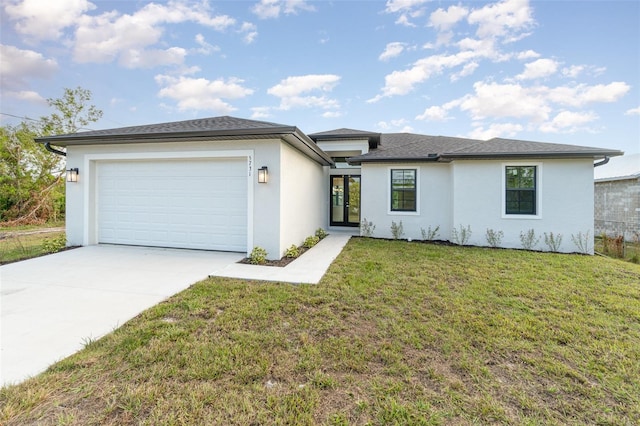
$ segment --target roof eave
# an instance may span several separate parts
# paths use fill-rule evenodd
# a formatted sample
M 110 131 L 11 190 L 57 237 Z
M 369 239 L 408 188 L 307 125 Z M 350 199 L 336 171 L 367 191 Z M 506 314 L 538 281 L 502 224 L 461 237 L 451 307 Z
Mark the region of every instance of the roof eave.
M 582 152 L 543 152 L 509 153 L 450 153 L 442 154 L 442 159 L 447 160 L 484 159 L 523 159 L 536 158 L 559 159 L 584 159 L 589 158 L 595 160 L 610 157 L 623 155 L 622 151 L 610 150 L 612 151 Z
M 37 143 L 48 143 L 59 146 L 82 145 L 102 144 L 106 143 L 115 144 L 144 143 L 148 143 L 166 141 L 174 141 L 184 139 L 201 139 L 210 137 L 214 137 L 218 138 L 227 136 L 231 137 L 244 136 L 276 136 L 284 134 L 290 134 L 299 130 L 295 127 L 278 127 L 259 129 L 206 130 L 198 131 L 168 132 L 129 134 L 86 135 L 82 133 L 68 135 L 57 135 L 34 138 Z

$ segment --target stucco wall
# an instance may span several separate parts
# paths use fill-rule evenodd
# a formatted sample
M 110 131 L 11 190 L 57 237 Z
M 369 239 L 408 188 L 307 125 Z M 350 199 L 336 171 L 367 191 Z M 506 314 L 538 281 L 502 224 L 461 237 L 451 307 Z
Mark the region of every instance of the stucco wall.
M 280 192 L 278 173 L 280 169 L 280 139 L 267 140 L 191 142 L 187 141 L 146 144 L 97 145 L 85 146 L 70 146 L 67 150 L 67 168 L 76 167 L 80 169 L 78 183 L 68 183 L 66 188 L 67 200 L 66 226 L 68 243 L 72 245 L 85 245 L 97 243 L 97 236 L 95 212 L 96 177 L 95 168 L 96 161 L 106 161 L 120 159 L 151 158 L 184 158 L 189 155 L 200 156 L 216 156 L 222 151 L 231 156 L 247 157 L 248 164 L 251 157 L 250 197 L 249 205 L 253 213 L 249 215 L 247 251 L 250 252 L 253 246 L 261 246 L 271 253 L 278 253 L 280 249 L 279 242 L 280 222 L 279 218 L 280 208 L 279 198 Z M 255 170 L 263 165 L 269 166 L 270 184 L 258 184 Z
M 452 240 L 452 228 L 471 227 L 472 234 L 468 244 L 487 246 L 486 231 L 490 229 L 503 232 L 502 247 L 522 248 L 520 233 L 533 229 L 538 237 L 551 233 L 563 235 L 560 251 L 569 252 L 578 251 L 570 236 L 580 233 L 593 237 L 593 166 L 591 160 L 557 160 L 511 161 L 476 160 L 456 161 L 448 164 L 434 163 L 365 164 L 362 168 L 362 217 L 376 225 L 374 237 L 391 238 L 391 221 L 403 223 L 404 238 L 421 239 L 421 229 L 440 227 L 438 239 Z M 504 214 L 504 165 L 538 165 L 538 213 L 534 216 L 513 216 Z M 390 212 L 390 172 L 392 168 L 413 168 L 418 170 L 418 182 L 419 202 L 417 213 Z M 548 250 L 542 237 L 535 249 Z
M 273 253 L 273 258 L 279 258 L 283 255 L 285 250 L 293 244 L 297 246 L 301 245 L 306 237 L 315 234 L 316 229 L 326 227 L 327 218 L 326 206 L 327 202 L 324 198 L 324 172 L 322 166 L 312 161 L 292 147 L 283 144 L 280 153 L 280 234 L 278 251 Z
M 391 227 L 392 222 L 398 224 L 402 221 L 404 233 L 404 238 L 422 239 L 421 229 L 427 230 L 439 226 L 439 235 L 435 239 L 448 239 L 451 223 L 451 177 L 449 164 L 435 163 L 400 163 L 398 164 L 363 164 L 361 171 L 362 180 L 361 187 L 362 219 L 375 225 L 373 236 L 383 238 L 392 238 Z M 390 171 L 392 169 L 414 169 L 418 170 L 417 179 L 417 187 L 419 203 L 417 212 L 390 212 Z
M 610 236 L 614 236 L 623 235 L 627 241 L 632 241 L 640 235 L 640 178 L 628 179 L 595 182 L 595 223 L 594 223 L 596 235 L 605 233 Z
M 562 234 L 562 243 L 558 251 L 573 252 L 578 250 L 572 241 L 572 234 L 577 236 L 580 231 L 585 236 L 587 232 L 593 238 L 593 169 L 592 160 L 588 160 L 503 161 L 458 161 L 453 164 L 453 224 L 458 230 L 463 227 L 471 226 L 472 234 L 469 244 L 482 246 L 488 245 L 486 237 L 487 229 L 503 232 L 502 247 L 521 248 L 520 233 L 533 229 L 538 237 L 542 237 L 535 249 L 542 250 L 550 250 L 544 241 L 544 233 Z M 536 165 L 538 169 L 538 201 L 537 214 L 533 216 L 504 215 L 504 169 L 505 165 Z

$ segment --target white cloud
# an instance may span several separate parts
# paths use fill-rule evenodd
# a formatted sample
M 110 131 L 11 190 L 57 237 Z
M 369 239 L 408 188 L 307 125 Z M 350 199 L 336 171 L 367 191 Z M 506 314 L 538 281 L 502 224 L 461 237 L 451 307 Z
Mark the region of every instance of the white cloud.
M 240 33 L 244 34 L 243 40 L 246 44 L 250 44 L 254 41 L 258 34 L 256 25 L 252 23 L 248 22 L 243 22 L 239 31 Z
M 486 129 L 481 126 L 477 127 L 467 135 L 472 139 L 487 140 L 499 137 L 513 137 L 523 130 L 523 126 L 516 123 L 493 123 Z
M 450 80 L 453 82 L 459 80 L 460 78 L 468 76 L 472 74 L 479 66 L 480 65 L 476 62 L 471 62 L 464 65 L 461 71 L 458 72 L 451 75 Z
M 625 112 L 625 115 L 640 115 L 640 106 L 635 108 L 630 109 Z
M 324 118 L 338 118 L 342 116 L 343 115 L 341 112 L 337 111 L 327 111 L 322 114 L 323 119 Z
M 10 91 L 23 99 L 34 96 L 21 92 L 28 87 L 28 81 L 33 78 L 46 79 L 51 77 L 58 69 L 58 63 L 53 59 L 47 59 L 41 54 L 32 50 L 26 50 L 20 49 L 14 46 L 0 44 L 0 77 L 1 87 L 3 91 Z
M 195 36 L 195 41 L 200 47 L 193 50 L 197 53 L 205 55 L 209 55 L 214 52 L 219 52 L 220 48 L 211 44 L 206 41 L 204 36 L 200 33 Z
M 187 53 L 185 49 L 176 47 L 173 47 L 165 50 L 157 49 L 142 50 L 130 49 L 123 52 L 122 53 L 119 58 L 119 63 L 126 68 L 152 68 L 161 65 L 178 65 L 182 64 Z
M 10 98 L 16 99 L 33 103 L 45 104 L 47 103 L 46 99 L 41 96 L 41 95 L 34 91 L 26 90 L 21 91 L 3 91 L 3 96 Z
M 384 52 L 380 55 L 378 59 L 382 61 L 386 61 L 401 54 L 405 49 L 405 43 L 399 42 L 391 42 L 386 45 Z
M 448 110 L 446 108 L 438 106 L 433 106 L 426 108 L 424 112 L 416 117 L 417 120 L 438 121 L 445 121 L 451 119 L 448 114 Z
M 427 3 L 430 0 L 387 0 L 385 12 L 390 13 L 405 12 L 410 11 Z
M 520 52 L 516 54 L 517 59 L 522 60 L 529 59 L 538 58 L 542 55 L 532 50 L 528 50 L 526 51 Z
M 26 36 L 37 40 L 52 39 L 61 38 L 63 29 L 74 25 L 77 20 L 86 12 L 90 10 L 95 9 L 95 5 L 86 0 L 9 0 L 4 7 L 8 17 L 15 22 L 15 28 L 17 32 Z
M 409 18 L 417 18 L 423 16 L 425 12 L 423 7 L 429 0 L 388 0 L 386 4 L 385 13 L 400 14 L 395 22 L 396 24 L 411 27 L 417 27 Z
M 538 59 L 538 60 L 525 64 L 525 70 L 520 74 L 516 76 L 516 79 L 521 80 L 526 80 L 547 77 L 556 73 L 559 65 L 555 60 L 549 59 Z
M 270 112 L 271 108 L 269 107 L 253 107 L 251 108 L 252 112 L 251 117 L 253 119 L 263 119 L 271 117 L 271 113 Z
M 466 17 L 469 12 L 467 8 L 460 6 L 453 5 L 446 10 L 440 8 L 430 14 L 429 22 L 429 26 L 437 28 L 440 31 L 448 31 L 457 23 Z
M 479 9 L 474 10 L 469 14 L 468 19 L 469 24 L 478 24 L 476 35 L 481 38 L 492 38 L 499 37 L 504 39 L 509 42 L 518 40 L 527 35 L 526 31 L 532 27 L 534 22 L 528 0 L 504 0 L 500 2 L 487 5 Z
M 580 129 L 580 126 L 596 120 L 599 118 L 594 112 L 580 112 L 566 111 L 566 110 L 558 113 L 550 122 L 542 124 L 539 128 L 540 131 L 545 132 L 551 132 L 555 133 L 560 132 L 571 133 Z
M 296 14 L 300 11 L 315 11 L 315 7 L 307 2 L 306 0 L 261 0 L 250 10 L 261 19 L 271 19 L 278 18 L 282 12 L 287 15 L 292 14 Z
M 477 82 L 474 86 L 475 95 L 466 95 L 460 104 L 461 110 L 469 112 L 474 120 L 481 120 L 489 117 L 496 118 L 506 117 L 527 118 L 536 122 L 546 121 L 552 109 L 542 90 L 534 88 L 529 88 L 514 84 L 505 84 Z
M 340 104 L 337 100 L 327 97 L 325 93 L 332 91 L 339 81 L 341 77 L 333 74 L 312 74 L 310 75 L 296 76 L 288 77 L 282 80 L 276 85 L 268 89 L 266 93 L 280 98 L 280 102 L 279 109 L 284 110 L 301 107 L 318 107 L 324 109 L 332 109 L 336 110 L 340 108 Z M 313 95 L 308 94 L 312 92 L 321 92 L 321 96 Z
M 122 55 L 121 62 L 127 66 L 131 66 L 137 63 L 144 67 L 148 62 L 157 65 L 175 65 L 178 57 L 178 48 L 166 49 L 163 54 L 157 49 L 147 54 L 141 52 L 160 42 L 163 32 L 162 24 L 174 24 L 186 22 L 193 22 L 222 32 L 237 22 L 227 15 L 211 15 L 206 2 L 200 3 L 188 3 L 180 1 L 170 1 L 165 4 L 149 3 L 139 10 L 132 14 L 121 14 L 116 11 L 107 12 L 96 16 L 83 15 L 77 19 L 77 28 L 75 33 L 74 60 L 83 63 L 89 62 L 106 63 L 114 60 Z M 148 57 L 152 59 L 137 62 L 129 59 L 133 57 Z
M 413 128 L 409 125 L 407 119 L 396 119 L 388 122 L 386 121 L 381 121 L 376 124 L 377 128 L 384 131 L 391 131 L 407 133 L 413 132 Z
M 571 65 L 573 66 L 563 68 L 562 70 L 562 74 L 567 77 L 574 78 L 576 77 L 585 70 L 585 66 L 581 65 Z
M 157 75 L 155 78 L 156 82 L 162 87 L 157 96 L 163 98 L 169 98 L 177 101 L 178 109 L 182 111 L 189 110 L 201 110 L 214 111 L 217 113 L 228 114 L 236 109 L 224 100 L 242 98 L 252 94 L 253 90 L 246 88 L 242 86 L 243 80 L 236 78 L 209 80 L 203 78 L 177 77 L 169 75 Z

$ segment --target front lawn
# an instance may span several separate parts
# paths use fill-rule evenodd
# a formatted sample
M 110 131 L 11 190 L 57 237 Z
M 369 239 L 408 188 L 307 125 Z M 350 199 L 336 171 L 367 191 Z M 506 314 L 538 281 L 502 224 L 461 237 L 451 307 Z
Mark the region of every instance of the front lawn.
M 52 366 L 47 372 L 20 385 L 0 390 L 0 423 L 11 425 L 36 424 L 241 424 L 546 424 L 640 424 L 640 265 L 599 257 L 451 246 L 353 238 L 318 285 L 289 285 L 216 278 L 207 279 L 149 310 L 101 340 L 89 342 L 83 351 Z
M 58 251 L 64 247 L 66 242 L 65 233 L 61 228 L 63 229 L 64 223 L 54 223 L 41 226 L 3 227 L 0 222 L 0 265 L 31 258 Z

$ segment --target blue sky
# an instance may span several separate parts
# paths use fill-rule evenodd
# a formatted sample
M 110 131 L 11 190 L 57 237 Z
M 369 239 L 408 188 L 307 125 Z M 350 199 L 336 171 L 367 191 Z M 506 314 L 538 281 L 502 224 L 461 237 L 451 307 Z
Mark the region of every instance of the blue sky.
M 223 115 L 295 125 L 308 134 L 342 127 L 381 132 L 408 132 L 487 139 L 497 137 L 564 143 L 621 149 L 631 154 L 640 152 L 640 1 L 444 1 L 430 0 L 346 1 L 263 0 L 259 1 L 201 1 L 1 0 L 1 124 L 19 122 L 14 116 L 35 118 L 50 114 L 45 99 L 60 97 L 64 88 L 80 86 L 93 92 L 93 103 L 105 112 L 103 118 L 90 126 L 91 130 Z

